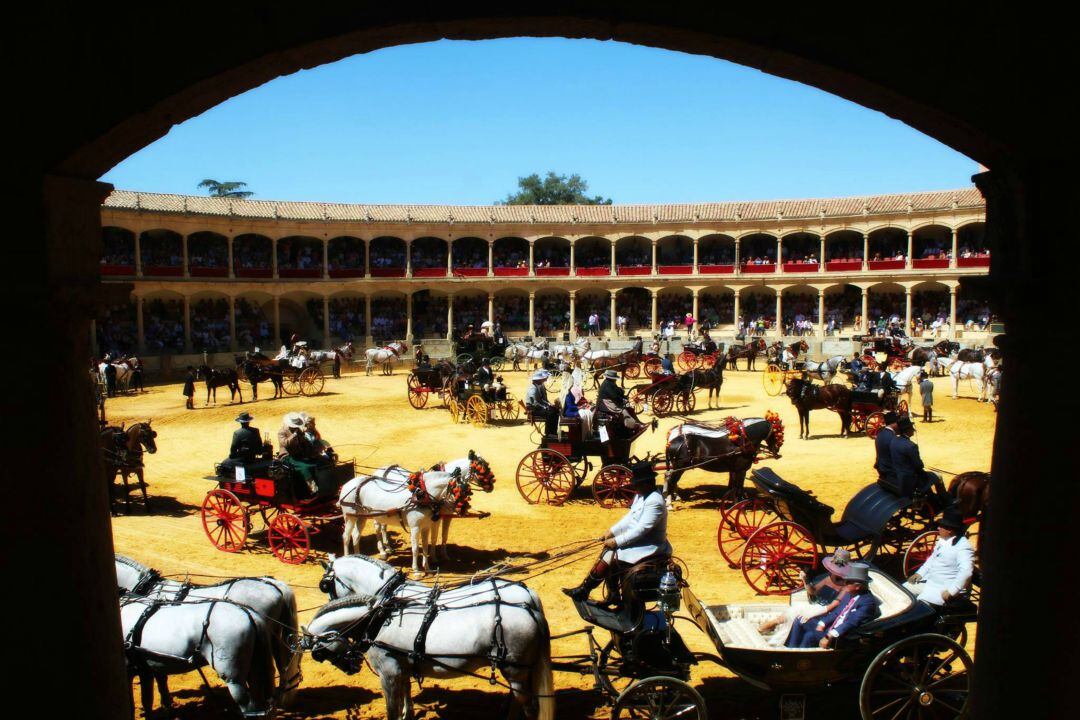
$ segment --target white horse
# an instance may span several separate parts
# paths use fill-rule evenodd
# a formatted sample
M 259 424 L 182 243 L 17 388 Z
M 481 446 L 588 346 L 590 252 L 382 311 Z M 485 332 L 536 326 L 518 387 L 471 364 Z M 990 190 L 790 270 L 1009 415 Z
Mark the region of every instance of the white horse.
M 999 365 L 991 368 L 988 372 L 986 381 L 990 388 L 990 401 L 993 405 L 996 411 L 998 407 L 1000 399 L 1000 390 L 1002 374 L 1002 369 Z
M 563 360 L 570 358 L 578 358 L 582 356 L 591 349 L 591 343 L 588 338 L 582 337 L 572 344 L 556 344 L 550 347 L 551 356 Z
M 520 369 L 520 364 L 522 360 L 532 360 L 543 362 L 549 358 L 550 354 L 546 347 L 547 341 L 544 339 L 530 345 L 523 343 L 515 343 L 508 346 L 504 354 L 505 358 L 513 362 L 513 367 L 515 371 Z
M 334 360 L 339 357 L 345 361 L 351 360 L 354 352 L 353 343 L 350 341 L 339 347 L 327 350 L 313 350 L 309 352 L 308 356 L 311 361 L 320 363 Z
M 924 367 L 917 365 L 910 365 L 896 372 L 889 373 L 896 385 L 898 390 L 899 396 L 905 397 L 909 407 L 912 403 L 913 387 L 918 379 L 924 371 Z
M 299 629 L 295 596 L 290 585 L 270 577 L 235 578 L 217 584 L 201 586 L 163 578 L 157 571 L 124 556 L 114 555 L 118 588 L 122 594 L 131 594 L 149 599 L 173 602 L 218 599 L 241 605 L 254 611 L 256 621 L 266 635 L 267 647 L 271 649 L 278 676 L 277 697 L 279 703 L 288 704 L 302 677 L 300 666 L 301 655 L 292 648 Z M 162 703 L 166 708 L 171 704 L 166 681 L 163 676 L 158 680 Z
M 392 604 L 387 612 L 387 600 L 352 596 L 325 604 L 307 627 L 303 643 L 317 662 L 329 661 L 348 675 L 362 670 L 364 658 L 379 678 L 386 707 L 386 717 L 392 720 L 411 720 L 413 713 L 410 690 L 412 676 L 445 678 L 479 674 L 496 665 L 526 719 L 555 720 L 555 704 L 550 653 L 550 633 L 543 611 L 498 600 L 480 603 L 471 601 L 460 607 L 444 607 L 441 598 L 430 625 L 426 603 Z
M 106 369 L 110 364 L 116 369 L 116 383 L 115 387 L 118 392 L 128 392 L 130 388 L 130 384 L 134 371 L 139 365 L 137 358 L 124 358 L 120 360 L 98 363 L 98 372 L 102 384 L 107 386 L 106 375 Z
M 952 398 L 957 400 L 960 380 L 967 379 L 976 383 L 978 388 L 978 402 L 985 402 L 987 393 L 987 371 L 996 366 L 989 356 L 982 362 L 973 362 L 953 361 L 947 370 L 952 378 Z
M 371 348 L 365 351 L 366 365 L 365 369 L 367 375 L 371 375 L 373 367 L 377 364 L 381 366 L 384 375 L 393 375 L 393 366 L 400 357 L 405 352 L 405 346 L 401 343 L 397 342 L 393 342 L 381 348 Z
M 827 359 L 823 362 L 806 361 L 803 368 L 809 377 L 816 377 L 826 383 L 830 383 L 839 373 L 845 366 L 847 362 L 847 358 L 841 355 L 837 355 Z
M 402 525 L 410 534 L 413 574 L 420 575 L 434 567 L 432 554 L 447 560 L 446 545 L 453 511 L 444 507 L 449 501 L 452 480 L 475 485 L 485 492 L 492 491 L 495 480 L 489 463 L 470 449 L 468 457 L 446 463 L 440 470 L 423 472 L 423 481 L 429 500 L 419 505 L 408 486 L 410 471 L 396 465 L 377 469 L 370 475 L 359 476 L 344 484 L 339 493 L 339 503 L 344 517 L 343 546 L 344 554 L 349 555 L 352 548 L 359 552 L 359 544 L 368 515 L 372 513 L 397 514 Z M 390 549 L 386 523 L 375 519 L 376 539 L 380 557 L 388 558 Z
M 126 594 L 120 601 L 121 621 L 129 678 L 139 677 L 144 713 L 148 715 L 153 704 L 153 681 L 174 674 L 183 674 L 209 664 L 227 686 L 230 694 L 245 718 L 265 718 L 271 714 L 274 688 L 274 665 L 273 656 L 257 615 L 253 610 L 232 601 L 213 598 L 188 599 L 178 603 Z
M 581 359 L 589 363 L 591 368 L 593 362 L 599 359 L 612 357 L 613 353 L 609 350 L 605 349 L 592 350 L 590 349 L 581 354 Z

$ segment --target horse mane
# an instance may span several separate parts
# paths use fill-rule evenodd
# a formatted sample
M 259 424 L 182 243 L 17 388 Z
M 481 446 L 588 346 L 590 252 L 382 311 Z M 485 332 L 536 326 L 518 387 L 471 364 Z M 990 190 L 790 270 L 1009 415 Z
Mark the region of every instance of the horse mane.
M 114 559 L 118 562 L 140 572 L 140 573 L 152 569 L 126 556 L 119 554 L 114 554 Z
M 392 573 L 402 572 L 400 570 L 388 562 L 383 560 L 358 553 L 359 554 L 348 555 L 338 558 L 342 560 L 351 558 L 354 559 L 363 560 L 381 569 L 389 571 Z
M 320 608 L 312 619 L 316 619 L 326 614 L 344 609 L 358 607 L 370 607 L 371 602 L 371 598 L 357 595 L 349 595 L 345 597 L 330 601 Z

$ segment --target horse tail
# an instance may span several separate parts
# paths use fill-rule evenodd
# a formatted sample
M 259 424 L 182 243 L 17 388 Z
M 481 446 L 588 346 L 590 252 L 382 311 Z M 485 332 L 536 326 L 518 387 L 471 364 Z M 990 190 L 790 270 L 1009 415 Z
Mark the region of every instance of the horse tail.
M 282 594 L 283 605 L 278 621 L 280 625 L 278 633 L 278 646 L 275 658 L 278 670 L 278 690 L 280 703 L 285 706 L 292 698 L 302 679 L 301 661 L 302 653 L 293 646 L 299 639 L 299 624 L 296 598 L 290 586 L 284 583 L 274 582 Z
M 537 720 L 555 720 L 556 705 L 554 691 L 553 673 L 551 659 L 551 644 L 550 631 L 542 605 L 537 596 L 538 628 L 540 636 L 535 658 L 530 671 L 532 696 L 537 699 Z

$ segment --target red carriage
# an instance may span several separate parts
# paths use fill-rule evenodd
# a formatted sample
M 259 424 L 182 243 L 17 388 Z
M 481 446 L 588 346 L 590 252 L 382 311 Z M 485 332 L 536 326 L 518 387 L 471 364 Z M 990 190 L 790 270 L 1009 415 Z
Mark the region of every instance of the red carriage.
M 713 367 L 720 358 L 719 350 L 707 351 L 703 345 L 692 343 L 686 343 L 677 357 L 675 362 L 677 369 L 683 372 L 688 372 L 695 369 L 708 369 Z
M 909 403 L 895 392 L 852 390 L 850 432 L 865 432 L 872 440 L 885 424 L 885 412 L 894 411 L 902 415 L 907 415 L 909 411 Z
M 313 537 L 339 522 L 342 516 L 337 505 L 338 493 L 342 485 L 355 476 L 353 461 L 337 462 L 330 465 L 301 467 L 305 463 L 271 460 L 242 465 L 232 469 L 219 466 L 218 487 L 209 491 L 203 500 L 201 518 L 204 531 L 212 544 L 222 552 L 239 552 L 246 546 L 249 535 L 254 534 L 253 517 L 259 516 L 266 540 L 273 555 L 286 564 L 301 564 L 309 557 Z
M 906 337 L 864 337 L 855 339 L 863 341 L 863 347 L 861 360 L 866 367 L 874 371 L 887 370 L 895 372 L 912 364 L 908 356 L 915 347 Z
M 454 371 L 452 366 L 440 364 L 433 367 L 418 367 L 411 371 L 407 378 L 407 394 L 410 405 L 416 409 L 422 409 L 427 405 L 431 394 L 436 394 L 444 405 L 448 405 L 452 395 L 451 387 Z
M 632 388 L 627 397 L 629 403 L 637 414 L 643 412 L 648 408 L 655 417 L 663 417 L 673 412 L 680 414 L 688 414 L 696 408 L 695 389 L 691 375 L 672 375 L 656 372 L 650 374 L 650 383 Z

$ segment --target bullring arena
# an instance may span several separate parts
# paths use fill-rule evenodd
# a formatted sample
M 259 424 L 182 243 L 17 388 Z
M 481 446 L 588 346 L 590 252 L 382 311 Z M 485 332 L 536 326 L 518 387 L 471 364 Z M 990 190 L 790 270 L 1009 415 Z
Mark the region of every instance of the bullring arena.
M 204 534 L 200 511 L 216 463 L 226 456 L 238 412 L 251 412 L 256 427 L 273 437 L 287 412 L 307 411 L 341 456 L 368 468 L 395 463 L 416 470 L 475 451 L 489 461 L 496 480 L 491 494 L 475 492 L 471 507 L 490 517 L 455 521 L 440 574 L 424 578 L 430 583 L 479 572 L 509 557 L 528 558 L 571 541 L 598 538 L 625 510 L 600 508 L 584 485 L 563 506 L 528 505 L 514 483 L 519 461 L 538 444 L 526 421 L 494 422 L 484 428 L 454 421 L 437 400 L 416 411 L 405 392 L 413 346 L 421 342 L 432 358 L 455 357 L 454 337 L 468 324 L 497 323 L 511 339 L 541 337 L 571 342 L 589 334 L 586 317 L 602 318 L 592 346 L 622 351 L 635 335 L 650 341 L 668 321 L 689 314 L 712 325 L 712 339 L 730 345 L 745 322 L 770 342 L 807 340 L 809 360 L 852 354 L 877 318 L 898 318 L 922 347 L 948 339 L 968 348 L 989 345 L 994 328 L 977 287 L 990 262 L 981 237 L 984 205 L 975 190 L 814 201 L 643 207 L 467 208 L 349 206 L 216 200 L 117 192 L 103 206 L 106 250 L 102 271 L 117 290 L 115 306 L 94 324 L 95 351 L 139 356 L 149 379 L 146 390 L 106 400 L 109 424 L 153 421 L 159 451 L 145 460 L 151 512 L 138 505 L 112 519 L 116 550 L 166 574 L 204 583 L 220 577 L 271 575 L 293 586 L 305 625 L 327 598 L 317 587 L 324 569 L 315 561 L 342 550 L 339 533 L 315 535 L 312 558 L 299 566 L 279 563 L 257 531 L 240 553 L 220 553 Z M 713 408 L 700 392 L 694 411 L 662 418 L 633 445 L 635 454 L 663 453 L 669 430 L 684 421 L 712 423 L 778 413 L 787 430 L 780 458 L 760 462 L 838 510 L 874 478 L 874 443 L 859 431 L 840 438 L 838 415 L 823 409 L 812 414 L 812 439 L 798 439 L 798 415 L 787 396 L 766 394 L 760 358 L 757 371 L 728 370 Z M 181 379 L 186 365 L 234 366 L 233 356 L 260 347 L 270 355 L 293 334 L 321 348 L 354 342 L 354 355 L 317 395 L 275 399 L 266 384 L 254 403 L 244 382 L 244 404 L 229 402 L 226 388 L 207 406 L 202 382 L 196 385 L 194 410 L 185 410 Z M 727 603 L 762 601 L 717 550 L 718 510 L 728 475 L 693 470 L 681 481 L 684 497 L 671 511 L 667 533 L 697 597 Z M 935 422 L 915 424 L 925 464 L 952 472 L 989 471 L 996 412 L 965 379 L 955 400 L 948 377 L 935 377 Z M 291 717 L 383 717 L 379 682 L 367 668 L 352 676 L 304 656 L 302 688 L 285 714 Z M 689 678 L 715 717 L 779 717 L 780 695 L 758 691 L 715 664 L 700 663 Z M 506 692 L 480 679 L 425 680 L 413 693 L 418 717 L 463 717 L 496 709 Z M 520 576 L 540 596 L 553 635 L 576 630 L 583 622 L 560 589 L 578 584 L 594 554 L 534 578 Z M 609 717 L 590 676 L 563 672 L 554 675 L 559 717 Z M 226 713 L 227 696 L 210 672 L 217 700 L 208 700 L 195 673 L 172 678 L 182 718 Z M 859 717 L 855 690 L 844 688 L 807 698 L 806 716 Z M 364 373 L 363 350 L 396 341 L 409 349 L 390 375 Z M 525 397 L 530 371 L 501 371 L 513 396 Z M 705 634 L 687 626 L 680 630 L 693 651 L 716 652 Z M 553 641 L 555 656 L 585 652 L 581 635 Z M 408 569 L 408 542 L 397 523 L 390 530 L 404 543 L 390 561 Z M 267 248 L 242 260 L 237 247 L 263 243 Z M 681 328 L 666 347 L 677 353 L 687 336 Z M 362 541 L 363 553 L 376 552 L 370 526 Z M 974 653 L 973 624 L 965 648 Z

